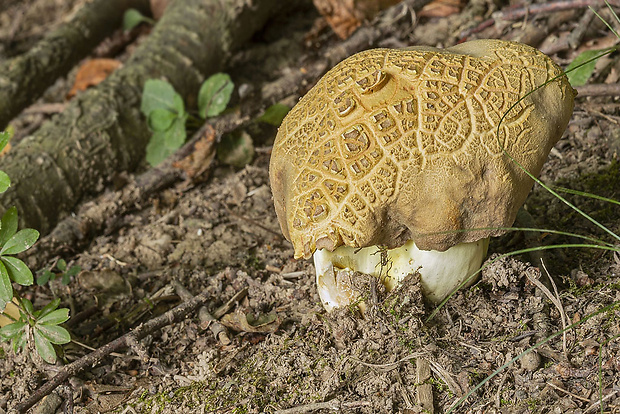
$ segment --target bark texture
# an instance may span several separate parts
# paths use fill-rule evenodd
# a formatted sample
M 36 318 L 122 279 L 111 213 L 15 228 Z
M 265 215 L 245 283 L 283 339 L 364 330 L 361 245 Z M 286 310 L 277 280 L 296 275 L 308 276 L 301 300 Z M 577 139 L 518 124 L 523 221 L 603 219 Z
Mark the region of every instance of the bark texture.
M 279 0 L 262 0 L 258 2 L 247 0 L 177 0 L 169 6 L 164 16 L 144 43 L 139 47 L 125 65 L 96 87 L 85 92 L 72 101 L 65 111 L 47 123 L 33 135 L 26 138 L 0 161 L 0 170 L 4 170 L 12 178 L 13 186 L 0 200 L 0 211 L 15 205 L 20 213 L 22 226 L 35 228 L 45 234 L 52 228 L 63 213 L 71 210 L 87 191 L 100 190 L 116 172 L 133 169 L 144 157 L 144 151 L 150 135 L 145 120 L 139 111 L 143 83 L 150 78 L 166 78 L 183 97 L 195 96 L 205 76 L 220 70 L 232 51 L 259 29 L 280 7 Z
M 44 91 L 58 78 L 65 75 L 78 61 L 88 55 L 93 48 L 121 24 L 124 11 L 129 8 L 135 8 L 145 12 L 149 9 L 148 0 L 93 0 L 80 9 L 70 20 L 48 35 L 27 52 L 0 65 L 0 129 L 4 128 L 12 118 L 41 96 Z

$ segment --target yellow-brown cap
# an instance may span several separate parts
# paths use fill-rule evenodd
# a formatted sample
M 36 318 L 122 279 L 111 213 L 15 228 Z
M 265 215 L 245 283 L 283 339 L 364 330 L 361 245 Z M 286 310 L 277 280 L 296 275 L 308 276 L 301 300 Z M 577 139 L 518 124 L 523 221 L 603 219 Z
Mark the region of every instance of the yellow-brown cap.
M 536 90 L 562 73 L 549 57 L 527 45 L 497 40 L 476 40 L 446 49 L 414 48 L 403 50 L 375 49 L 359 53 L 343 61 L 327 73 L 300 101 L 285 118 L 274 143 L 270 166 L 270 178 L 276 211 L 284 236 L 294 244 L 295 258 L 310 257 L 317 248 L 334 249 L 342 244 L 354 247 L 377 245 L 396 247 L 411 239 L 422 249 L 443 251 L 456 244 L 502 234 L 501 228 L 511 226 L 518 210 L 525 200 L 533 182 L 503 151 L 509 154 L 533 175 L 537 176 L 553 145 L 559 140 L 572 114 L 574 93 L 564 75 Z

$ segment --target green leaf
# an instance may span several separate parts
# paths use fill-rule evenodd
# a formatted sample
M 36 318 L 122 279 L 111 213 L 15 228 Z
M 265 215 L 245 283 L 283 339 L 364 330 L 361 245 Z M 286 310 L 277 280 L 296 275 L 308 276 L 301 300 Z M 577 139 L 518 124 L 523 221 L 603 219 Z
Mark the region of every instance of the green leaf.
M 152 136 L 146 148 L 146 159 L 149 164 L 154 167 L 161 163 L 169 155 L 166 146 L 166 136 L 165 132 L 155 132 Z
M 2 256 L 0 260 L 6 268 L 11 280 L 23 286 L 28 286 L 33 284 L 34 280 L 33 275 L 31 271 L 23 261 L 14 257 L 8 256 Z
M 75 265 L 71 267 L 65 274 L 70 277 L 77 275 L 82 269 L 81 268 L 79 265 Z
M 152 167 L 159 164 L 184 144 L 186 137 L 185 122 L 187 118 L 187 115 L 176 119 L 168 130 L 164 132 L 155 132 L 146 148 L 146 159 Z
M 13 206 L 6 211 L 3 216 L 0 223 L 0 246 L 4 246 L 9 239 L 17 232 L 18 224 L 18 216 L 16 207 Z
M 174 109 L 178 115 L 178 116 L 182 116 L 185 115 L 185 108 L 183 100 L 179 94 L 175 94 L 173 98 L 173 105 Z
M 12 340 L 13 352 L 17 353 L 19 349 L 24 349 L 26 344 L 26 330 L 21 330 Z
M 39 236 L 39 231 L 32 229 L 23 229 L 18 232 L 11 237 L 4 245 L 0 251 L 0 255 L 18 254 L 26 250 L 32 246 L 37 240 Z
M 37 281 L 37 285 L 41 286 L 45 284 L 50 280 L 54 280 L 56 275 L 46 268 L 37 278 L 36 283 Z
M 49 303 L 43 308 L 35 312 L 34 314 L 37 319 L 39 319 L 47 315 L 53 311 L 59 306 L 60 302 L 60 298 L 56 298 Z
M 35 312 L 34 309 L 32 302 L 28 299 L 24 298 L 20 298 L 22 306 L 28 315 L 34 315 Z
M 46 325 L 57 325 L 63 323 L 69 319 L 69 309 L 63 308 L 53 311 L 41 317 L 37 321 L 37 325 L 41 324 Z
M 13 296 L 13 292 L 11 283 L 9 275 L 7 270 L 3 263 L 0 260 L 0 310 L 4 310 L 7 304 L 12 300 Z
M 158 132 L 163 132 L 169 129 L 172 125 L 174 121 L 177 117 L 177 114 L 170 111 L 166 109 L 153 109 L 148 116 L 148 125 L 151 130 Z
M 60 270 L 64 272 L 66 270 L 67 266 L 66 262 L 63 258 L 59 259 L 56 265 L 56 267 Z
M 0 171 L 0 193 L 3 193 L 9 188 L 11 183 L 10 178 L 4 171 Z
M 0 329 L 0 340 L 9 340 L 17 336 L 19 332 L 23 330 L 27 323 L 24 322 L 14 322 L 1 328 Z
M 569 64 L 565 71 L 570 83 L 573 87 L 585 85 L 595 69 L 596 59 L 584 64 L 588 60 L 592 59 L 601 54 L 602 50 L 589 50 L 581 53 Z
M 151 112 L 156 109 L 163 109 L 171 111 L 175 111 L 178 104 L 178 100 L 181 99 L 174 89 L 172 85 L 164 81 L 156 79 L 150 79 L 145 82 L 141 104 L 141 110 L 144 115 L 148 117 Z
M 127 31 L 132 29 L 138 25 L 143 22 L 151 24 L 155 24 L 154 20 L 147 17 L 141 14 L 138 10 L 132 8 L 126 10 L 123 16 L 123 30 Z
M 284 118 L 291 109 L 289 106 L 283 104 L 277 103 L 270 106 L 265 111 L 257 120 L 268 124 L 276 126 L 280 126 Z
M 35 330 L 39 330 L 44 337 L 54 344 L 64 344 L 70 342 L 71 338 L 69 332 L 64 328 L 60 326 L 54 325 L 39 325 L 35 325 Z
M 43 335 L 40 330 L 35 328 L 33 333 L 34 333 L 35 348 L 38 354 L 42 357 L 45 362 L 52 364 L 56 362 L 56 353 L 51 342 L 46 338 Z
M 203 118 L 217 116 L 226 109 L 232 93 L 234 86 L 229 75 L 222 73 L 217 73 L 208 78 L 202 85 L 199 92 L 198 99 L 199 114 Z
M 1 152 L 8 143 L 11 137 L 11 134 L 7 131 L 3 131 L 1 132 L 0 133 L 0 150 Z

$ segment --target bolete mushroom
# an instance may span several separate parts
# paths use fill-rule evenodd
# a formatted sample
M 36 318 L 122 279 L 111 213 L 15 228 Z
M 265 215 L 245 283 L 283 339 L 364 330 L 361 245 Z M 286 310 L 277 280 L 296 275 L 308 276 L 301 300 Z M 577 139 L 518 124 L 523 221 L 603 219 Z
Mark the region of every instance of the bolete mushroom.
M 574 93 L 567 80 L 561 70 L 549 57 L 528 45 L 497 40 L 476 40 L 445 49 L 418 47 L 401 50 L 379 49 L 364 51 L 346 59 L 327 73 L 286 116 L 274 142 L 270 165 L 270 178 L 276 212 L 284 236 L 293 243 L 295 258 L 308 258 L 314 254 L 319 294 L 327 310 L 353 302 L 349 281 L 356 271 L 379 276 L 389 290 L 408 274 L 419 270 L 423 294 L 435 303 L 442 300 L 479 268 L 485 256 L 489 237 L 502 234 L 512 225 L 534 182 L 503 150 L 532 174 L 537 176 L 553 145 L 559 140 L 572 114 Z

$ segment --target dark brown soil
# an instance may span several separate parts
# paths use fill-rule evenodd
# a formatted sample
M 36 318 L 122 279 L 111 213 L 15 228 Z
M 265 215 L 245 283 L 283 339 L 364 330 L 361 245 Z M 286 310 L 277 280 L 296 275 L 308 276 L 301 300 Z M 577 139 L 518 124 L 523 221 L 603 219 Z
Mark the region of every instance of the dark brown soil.
M 194 294 L 207 291 L 211 298 L 206 309 L 211 313 L 247 287 L 247 293 L 220 322 L 229 327 L 227 335 L 217 337 L 195 314 L 142 340 L 150 359 L 145 364 L 129 350 L 114 355 L 67 383 L 78 412 L 199 413 L 270 413 L 296 406 L 296 412 L 418 413 L 423 412 L 488 413 L 590 413 L 603 412 L 620 413 L 620 255 L 609 251 L 574 248 L 546 250 L 529 255 L 501 255 L 537 244 L 546 245 L 584 243 L 577 237 L 542 232 L 531 235 L 516 231 L 494 240 L 479 283 L 454 295 L 441 309 L 424 303 L 414 275 L 397 290 L 387 294 L 373 280 L 360 278 L 370 306 L 363 318 L 356 309 L 341 309 L 327 315 L 320 304 L 315 285 L 313 262 L 292 260 L 293 248 L 282 236 L 274 213 L 268 179 L 269 142 L 262 144 L 251 164 L 239 169 L 217 164 L 208 181 L 198 184 L 180 183 L 120 219 L 119 231 L 96 238 L 86 249 L 65 260 L 84 269 L 67 287 L 56 281 L 47 287 L 21 290 L 41 305 L 57 294 L 74 316 L 96 305 L 97 313 L 70 327 L 75 342 L 63 347 L 66 363 L 104 344 L 179 303 L 173 280 Z M 579 98 L 569 128 L 552 153 L 540 179 L 547 183 L 590 192 L 610 198 L 620 199 L 620 106 L 616 97 Z M 291 15 L 286 36 L 271 28 L 235 59 L 247 66 L 231 68 L 238 85 L 258 83 L 299 68 L 301 58 L 310 59 L 324 43 L 337 42 L 333 35 L 324 34 L 310 50 L 302 39 L 316 15 Z M 448 17 L 423 20 L 414 28 L 395 27 L 395 33 L 381 44 L 424 44 L 446 46 L 456 43 L 461 31 L 483 20 L 495 7 L 490 1 L 472 0 L 463 12 Z M 15 354 L 4 342 L 0 348 L 0 414 L 29 395 L 54 373 L 55 367 L 46 367 L 26 354 Z M 525 206 L 539 228 L 558 230 L 618 242 L 537 185 Z M 568 199 L 611 230 L 620 234 L 620 207 L 603 201 L 568 195 Z M 518 22 L 499 31 L 495 26 L 476 35 L 512 38 L 521 30 Z M 558 36 L 577 27 L 580 15 L 572 14 L 545 36 Z M 607 68 L 598 69 L 592 82 L 604 82 L 618 62 L 612 57 Z M 544 28 L 557 14 L 532 17 L 528 24 Z M 279 51 L 291 50 L 290 56 L 277 55 L 265 61 L 266 41 Z M 535 282 L 548 270 L 558 289 Z M 574 58 L 574 51 L 553 56 L 564 64 Z M 423 366 L 430 366 L 430 377 L 419 373 Z M 432 406 L 429 401 L 422 390 L 432 389 Z M 69 90 L 70 80 L 55 88 Z M 251 68 L 271 64 L 269 71 Z M 600 31 L 588 36 L 595 38 L 607 35 Z

